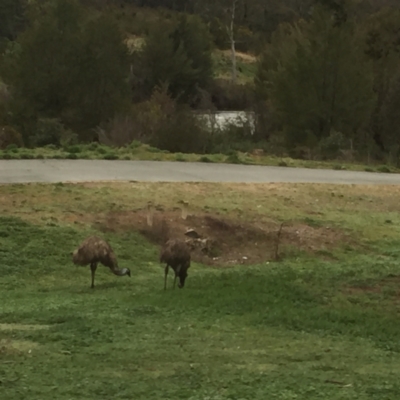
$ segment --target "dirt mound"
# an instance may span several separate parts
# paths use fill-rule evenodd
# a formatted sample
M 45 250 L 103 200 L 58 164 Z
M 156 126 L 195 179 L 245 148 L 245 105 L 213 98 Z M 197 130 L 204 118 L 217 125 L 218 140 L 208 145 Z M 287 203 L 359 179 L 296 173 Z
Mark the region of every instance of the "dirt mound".
M 280 227 L 280 223 L 257 221 L 251 222 L 208 214 L 188 215 L 183 218 L 180 210 L 172 211 L 156 210 L 151 218 L 145 209 L 131 212 L 111 212 L 97 219 L 96 228 L 104 232 L 110 231 L 117 232 L 137 230 L 153 243 L 160 245 L 169 237 L 178 237 L 183 238 L 191 245 L 193 260 L 210 265 L 254 264 L 274 260 L 276 256 L 277 237 Z M 279 255 L 298 250 L 309 252 L 323 252 L 327 253 L 334 248 L 350 241 L 349 237 L 339 230 L 327 227 L 313 227 L 306 224 L 293 222 L 283 224 L 279 240 Z

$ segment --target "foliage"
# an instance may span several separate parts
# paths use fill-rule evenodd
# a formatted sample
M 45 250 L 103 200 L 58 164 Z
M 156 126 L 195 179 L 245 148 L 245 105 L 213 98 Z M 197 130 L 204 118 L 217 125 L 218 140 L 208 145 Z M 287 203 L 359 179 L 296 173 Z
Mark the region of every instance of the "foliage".
M 13 145 L 18 147 L 22 147 L 23 145 L 23 140 L 21 134 L 18 132 L 13 128 L 9 126 L 3 126 L 1 127 L 0 128 L 0 149 L 8 149 Z
M 372 66 L 363 58 L 362 49 L 350 23 L 336 25 L 329 12 L 323 8 L 316 7 L 309 23 L 288 27 L 288 33 L 280 31 L 259 68 L 258 82 L 273 104 L 275 117 L 284 128 L 289 146 L 301 144 L 313 147 L 321 139 L 328 136 L 332 130 L 340 131 L 351 138 L 358 131 L 364 129 L 374 102 L 374 95 L 372 91 Z M 272 59 L 272 63 L 267 62 Z
M 156 87 L 167 83 L 170 96 L 182 102 L 189 102 L 197 93 L 198 89 L 205 88 L 209 84 L 212 74 L 211 41 L 206 27 L 197 16 L 181 16 L 176 22 L 161 22 L 155 25 L 148 36 L 142 53 L 143 67 L 145 71 L 145 87 L 149 93 Z
M 3 39 L 10 40 L 14 40 L 24 25 L 24 13 L 26 6 L 27 0 L 2 0 L 0 3 L 0 44 Z
M 392 156 L 394 148 L 398 147 L 398 140 L 395 132 L 396 126 L 392 124 L 391 120 L 395 119 L 397 112 L 392 115 L 388 114 L 390 109 L 392 113 L 396 107 L 395 102 L 394 94 L 396 90 L 398 77 L 399 77 L 398 68 L 400 61 L 400 36 L 398 28 L 400 21 L 400 10 L 394 10 L 389 8 L 385 8 L 372 15 L 363 22 L 362 26 L 362 32 L 365 42 L 365 53 L 373 63 L 374 67 L 374 90 L 377 95 L 377 101 L 374 109 L 371 115 L 371 128 L 376 142 L 381 149 Z
M 74 0 L 57 0 L 41 17 L 31 23 L 30 27 L 19 37 L 20 51 L 12 54 L 6 59 L 5 78 L 13 87 L 13 107 L 14 117 L 21 126 L 27 120 L 29 127 L 24 127 L 27 132 L 38 118 L 57 118 L 68 127 L 81 133 L 96 126 L 101 120 L 111 117 L 124 103 L 129 93 L 126 81 L 128 69 L 126 49 L 123 45 L 121 35 L 116 25 L 105 16 L 88 21 L 84 18 L 83 11 Z
M 140 139 L 145 141 L 155 147 L 172 152 L 193 153 L 203 153 L 206 149 L 208 141 L 208 133 L 197 118 L 192 113 L 188 107 L 178 103 L 168 95 L 166 86 L 155 90 L 150 100 L 136 108 L 136 121 L 138 128 L 136 131 L 137 135 L 134 139 Z
M 77 141 L 76 134 L 69 130 L 65 128 L 63 124 L 57 119 L 45 118 L 41 118 L 37 121 L 36 128 L 31 137 L 31 145 L 39 147 L 50 145 L 60 146 L 65 145 L 71 144 Z
M 63 0 L 49 1 L 3 0 L 0 4 L 0 125 L 11 126 L 21 133 L 25 144 L 33 143 L 38 119 L 58 120 L 65 128 L 77 132 L 80 143 L 92 139 L 95 134 L 107 145 L 122 146 L 136 139 L 148 143 L 162 132 L 157 127 L 166 120 L 160 113 L 162 109 L 152 105 L 154 89 L 165 85 L 168 94 L 177 104 L 167 125 L 171 126 L 170 137 L 176 127 L 194 125 L 187 117 L 189 108 L 201 110 L 256 110 L 259 123 L 258 140 L 269 140 L 269 152 L 284 156 L 283 138 L 291 155 L 308 158 L 331 157 L 338 151 L 329 150 L 332 132 L 341 132 L 348 141 L 345 146 L 356 157 L 369 163 L 376 160 L 393 165 L 398 163 L 399 148 L 396 120 L 398 68 L 400 60 L 399 37 L 400 9 L 397 0 L 368 1 L 360 0 L 306 0 L 302 1 L 228 0 L 159 0 Z M 255 144 L 251 139 L 230 140 L 219 135 L 211 142 L 207 139 L 192 148 L 228 153 L 232 150 L 253 151 Z M 230 85 L 231 56 L 228 31 L 235 2 L 234 35 L 236 41 L 238 85 Z M 254 84 L 255 57 L 262 50 Z M 167 145 L 183 151 L 180 145 Z M 187 136 L 182 131 L 177 140 Z

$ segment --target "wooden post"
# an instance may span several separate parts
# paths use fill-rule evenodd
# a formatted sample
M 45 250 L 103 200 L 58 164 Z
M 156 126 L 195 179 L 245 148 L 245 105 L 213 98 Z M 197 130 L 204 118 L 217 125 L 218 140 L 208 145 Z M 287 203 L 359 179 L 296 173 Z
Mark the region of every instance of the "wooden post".
M 153 204 L 150 200 L 147 205 L 147 224 L 150 228 L 151 227 L 153 226 L 153 222 L 154 210 Z
M 181 218 L 185 220 L 187 219 L 188 213 L 188 209 L 189 203 L 186 201 L 182 200 L 178 203 L 182 205 L 181 208 Z

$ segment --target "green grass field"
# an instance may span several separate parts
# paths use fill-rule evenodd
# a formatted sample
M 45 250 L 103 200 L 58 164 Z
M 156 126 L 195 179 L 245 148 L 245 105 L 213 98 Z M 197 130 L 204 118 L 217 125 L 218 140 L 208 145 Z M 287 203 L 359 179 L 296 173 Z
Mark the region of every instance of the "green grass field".
M 400 393 L 400 289 L 399 253 L 400 223 L 398 199 L 400 188 L 394 187 L 269 184 L 265 185 L 94 183 L 90 184 L 20 185 L 0 185 L 0 373 L 1 399 L 210 399 L 327 399 L 399 399 Z M 149 198 L 157 205 L 158 216 L 167 215 L 171 222 L 179 200 L 189 201 L 189 215 L 207 214 L 250 224 L 267 224 L 283 221 L 292 225 L 336 232 L 336 243 L 313 235 L 314 247 L 301 248 L 307 238 L 290 242 L 290 233 L 284 233 L 280 262 L 261 261 L 256 264 L 221 266 L 193 261 L 184 289 L 172 289 L 172 274 L 169 279 L 167 292 L 163 290 L 163 270 L 158 262 L 158 247 L 137 230 Z M 121 267 L 131 267 L 132 277 L 116 277 L 105 267 L 98 267 L 95 289 L 90 289 L 90 269 L 72 265 L 70 252 L 91 232 L 109 239 L 117 254 Z M 113 223 L 119 215 L 129 223 Z M 196 221 L 189 217 L 185 222 L 189 227 Z

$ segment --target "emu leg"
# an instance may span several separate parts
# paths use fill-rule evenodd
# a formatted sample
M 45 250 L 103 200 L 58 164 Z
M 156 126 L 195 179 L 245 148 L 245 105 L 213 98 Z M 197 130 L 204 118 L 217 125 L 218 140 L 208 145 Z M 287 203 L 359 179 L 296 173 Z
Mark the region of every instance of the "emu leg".
M 175 270 L 175 276 L 174 280 L 173 289 L 175 289 L 176 280 L 180 272 L 181 266 L 180 264 Z
M 94 286 L 95 272 L 97 268 L 97 263 L 91 263 L 90 267 L 91 269 L 91 277 L 92 279 L 91 288 L 94 288 Z
M 164 286 L 164 290 L 166 290 L 167 281 L 167 277 L 169 269 L 169 267 L 170 266 L 166 265 L 165 270 L 165 277 Z

